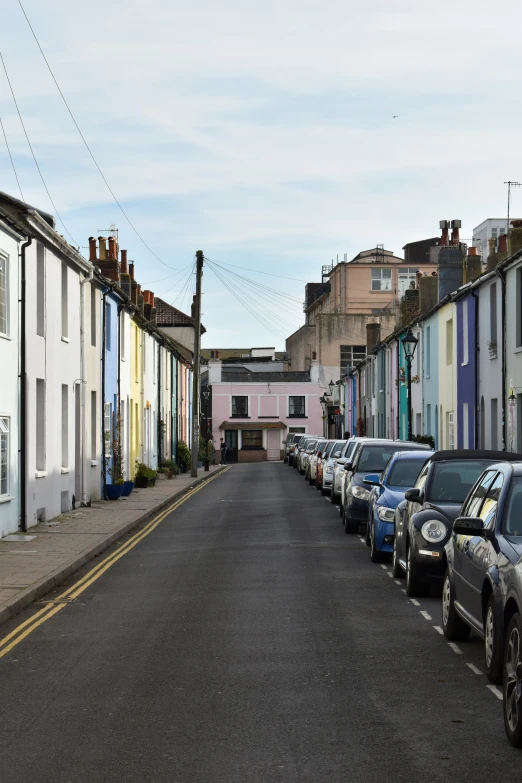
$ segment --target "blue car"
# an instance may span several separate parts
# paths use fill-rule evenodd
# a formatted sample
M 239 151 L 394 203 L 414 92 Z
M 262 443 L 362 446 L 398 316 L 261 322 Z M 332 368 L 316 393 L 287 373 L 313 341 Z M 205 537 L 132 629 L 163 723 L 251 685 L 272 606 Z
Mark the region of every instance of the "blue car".
M 374 476 L 368 476 L 364 479 L 364 483 L 372 487 L 369 498 L 368 519 L 366 537 L 366 543 L 370 548 L 371 562 L 380 562 L 393 551 L 395 509 L 404 498 L 404 494 L 407 489 L 414 485 L 421 470 L 429 458 L 433 455 L 433 451 L 423 449 L 419 450 L 399 451 L 392 456 L 378 479 Z

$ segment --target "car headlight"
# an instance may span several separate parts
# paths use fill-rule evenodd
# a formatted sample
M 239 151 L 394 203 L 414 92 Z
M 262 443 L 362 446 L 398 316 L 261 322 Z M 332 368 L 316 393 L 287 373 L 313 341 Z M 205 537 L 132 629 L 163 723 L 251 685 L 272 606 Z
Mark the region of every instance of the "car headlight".
M 380 520 L 387 522 L 393 522 L 395 518 L 395 510 L 384 506 L 379 506 L 381 507 L 377 507 L 377 513 Z
M 447 528 L 440 520 L 429 520 L 422 525 L 421 532 L 422 535 L 427 542 L 436 543 L 440 542 L 447 534 Z
M 354 486 L 351 491 L 352 491 L 353 496 L 359 499 L 362 499 L 367 500 L 369 497 L 370 491 L 362 487 L 358 486 Z

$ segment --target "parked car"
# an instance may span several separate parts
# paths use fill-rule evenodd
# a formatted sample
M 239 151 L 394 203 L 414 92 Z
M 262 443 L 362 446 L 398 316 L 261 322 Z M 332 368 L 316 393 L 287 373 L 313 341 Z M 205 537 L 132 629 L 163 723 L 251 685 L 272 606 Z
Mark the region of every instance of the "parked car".
M 347 441 L 343 440 L 338 441 L 333 441 L 332 446 L 329 452 L 327 459 L 323 460 L 321 468 L 322 474 L 322 483 L 318 488 L 323 496 L 330 493 L 332 489 L 335 463 L 345 448 Z
M 327 444 L 317 462 L 317 469 L 315 483 L 316 490 L 322 492 L 322 494 L 327 494 L 323 491 L 324 477 L 324 470 L 328 463 L 332 452 L 337 441 L 331 440 Z
M 469 492 L 482 472 L 494 463 L 509 458 L 520 459 L 519 455 L 511 455 L 505 452 L 478 450 L 451 450 L 436 452 L 421 471 L 413 489 L 408 490 L 405 494 L 406 503 L 398 505 L 395 520 L 395 532 L 392 571 L 397 576 L 406 573 L 406 593 L 411 596 L 427 594 L 431 585 L 441 588 L 444 575 L 442 554 L 450 536 L 453 524 Z
M 297 453 L 300 445 L 307 436 L 301 434 L 294 440 L 290 447 L 288 463 L 290 467 L 296 467 L 295 458 L 296 460 Z
M 426 445 L 404 441 L 397 441 L 386 439 L 364 439 L 357 444 L 350 461 L 343 466 L 346 473 L 342 487 L 341 504 L 345 533 L 357 533 L 359 525 L 366 525 L 368 517 L 368 503 L 370 491 L 364 479 L 377 481 L 387 463 L 396 451 L 425 450 L 430 448 Z
M 397 506 L 404 498 L 405 491 L 414 484 L 421 470 L 434 451 L 422 450 L 398 451 L 391 457 L 377 482 L 369 477 L 363 481 L 371 487 L 368 505 L 368 518 L 366 534 L 366 543 L 370 548 L 371 562 L 380 562 L 393 552 L 395 510 Z
M 299 457 L 303 450 L 305 446 L 312 437 L 316 436 L 306 435 L 301 437 L 299 441 L 297 442 L 296 447 L 294 452 L 293 465 L 294 469 L 298 470 Z
M 306 442 L 305 447 L 300 451 L 298 469 L 300 474 L 304 476 L 307 472 L 309 460 L 315 449 L 319 438 L 312 438 Z
M 506 623 L 505 612 L 507 602 L 513 596 L 518 613 L 522 596 L 519 588 L 522 571 L 518 564 L 522 554 L 522 463 L 501 462 L 486 469 L 474 485 L 454 523 L 452 533 L 443 553 L 442 566 L 445 573 L 442 594 L 442 626 L 446 637 L 451 641 L 466 641 L 472 629 L 484 639 L 486 676 L 494 683 L 501 683 L 504 664 L 504 644 L 508 625 L 513 612 L 508 612 Z
M 293 455 L 293 448 L 295 448 L 295 443 L 301 438 L 302 434 L 300 433 L 288 433 L 285 443 L 285 451 L 284 462 L 287 463 L 289 462 L 291 452 Z
M 335 459 L 333 466 L 333 474 L 330 498 L 332 503 L 336 505 L 341 501 L 342 481 L 344 477 L 344 466 L 350 459 L 360 438 L 350 438 L 352 439 L 340 441 L 342 445 L 341 453 Z
M 305 478 L 307 478 L 310 485 L 314 485 L 316 480 L 317 472 L 317 467 L 328 444 L 327 439 L 321 439 L 317 441 L 315 450 L 310 457 L 308 462 L 307 473 L 305 473 Z

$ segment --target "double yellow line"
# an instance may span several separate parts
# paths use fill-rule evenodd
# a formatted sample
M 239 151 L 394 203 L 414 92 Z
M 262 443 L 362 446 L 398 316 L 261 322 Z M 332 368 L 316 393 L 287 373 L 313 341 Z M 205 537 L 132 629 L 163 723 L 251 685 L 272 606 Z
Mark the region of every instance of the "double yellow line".
M 189 492 L 149 522 L 146 526 L 94 567 L 71 587 L 52 600 L 62 602 L 55 605 L 49 605 L 37 612 L 31 617 L 19 625 L 10 633 L 0 640 L 0 659 L 6 655 L 38 627 L 66 607 L 70 602 L 78 597 L 120 559 L 129 552 L 147 536 L 169 515 L 196 493 L 229 469 L 228 467 L 218 474 L 210 478 Z

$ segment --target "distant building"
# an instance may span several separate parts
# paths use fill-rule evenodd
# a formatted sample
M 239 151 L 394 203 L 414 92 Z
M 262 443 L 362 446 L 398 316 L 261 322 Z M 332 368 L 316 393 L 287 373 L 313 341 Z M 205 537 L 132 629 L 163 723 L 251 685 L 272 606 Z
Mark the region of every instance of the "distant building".
M 484 264 L 489 254 L 488 240 L 491 239 L 498 241 L 498 237 L 506 233 L 507 219 L 505 216 L 504 218 L 489 218 L 481 222 L 478 226 L 473 229 L 472 243 L 477 249 L 479 254 L 482 258 Z

